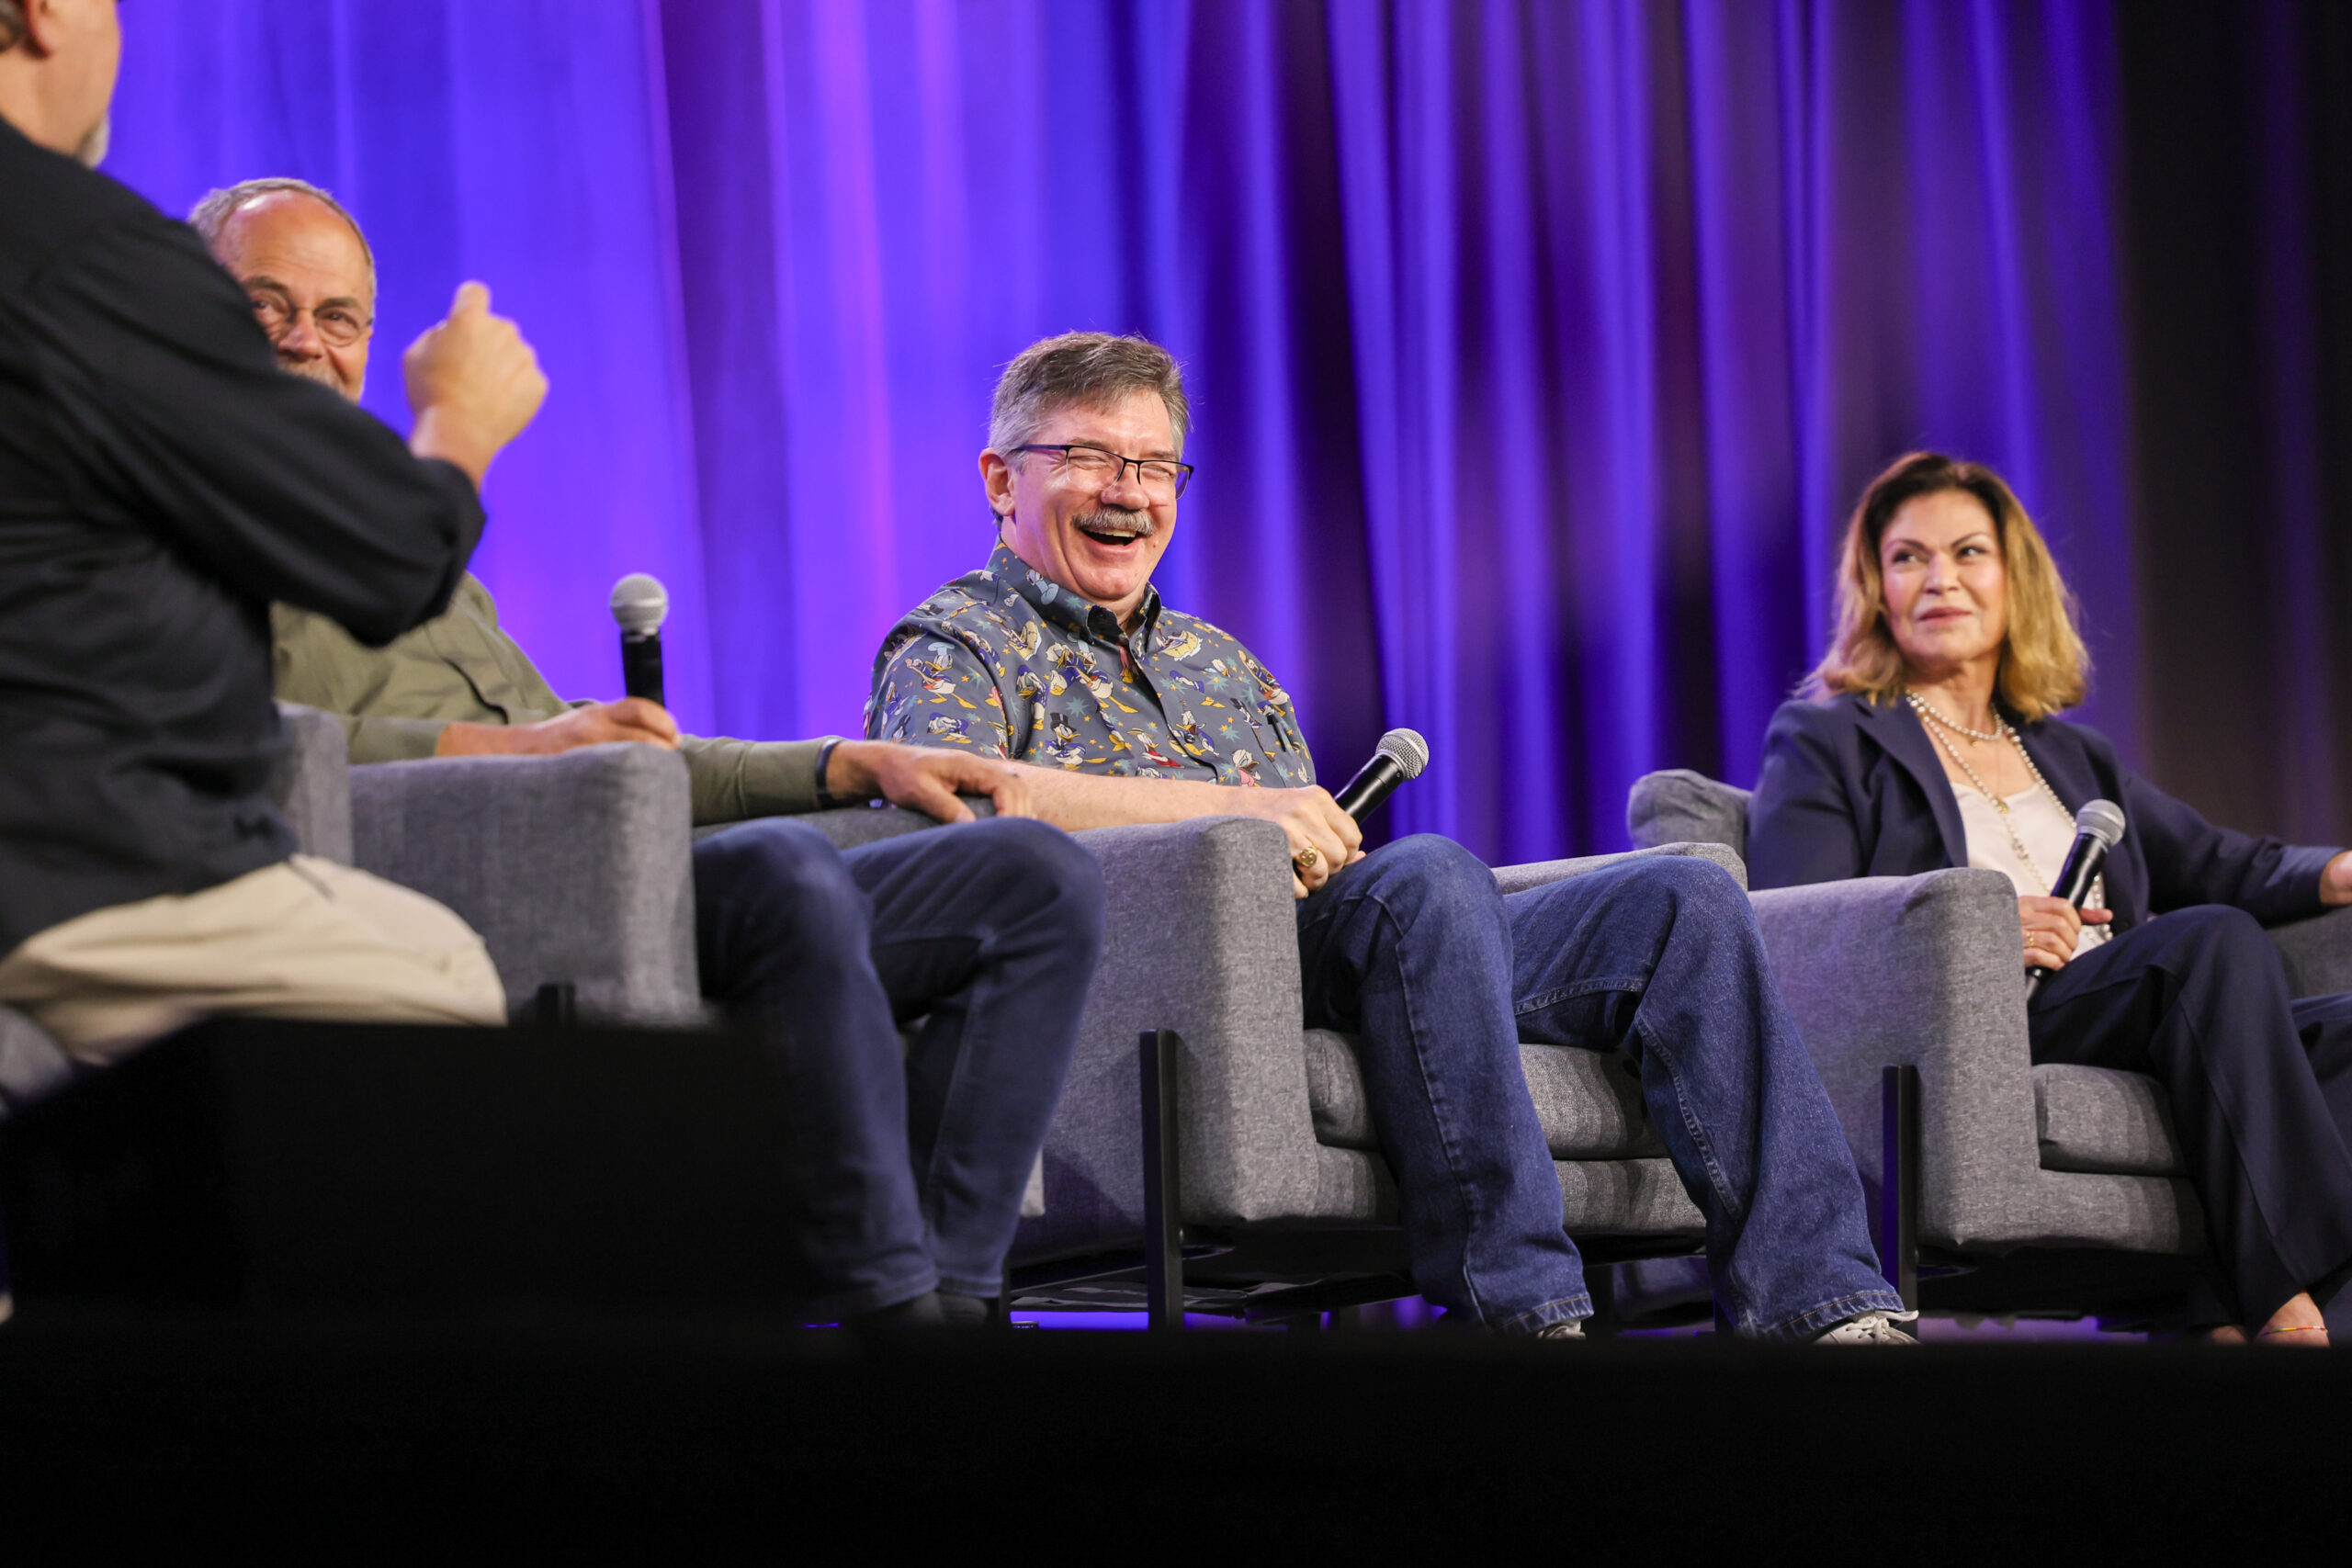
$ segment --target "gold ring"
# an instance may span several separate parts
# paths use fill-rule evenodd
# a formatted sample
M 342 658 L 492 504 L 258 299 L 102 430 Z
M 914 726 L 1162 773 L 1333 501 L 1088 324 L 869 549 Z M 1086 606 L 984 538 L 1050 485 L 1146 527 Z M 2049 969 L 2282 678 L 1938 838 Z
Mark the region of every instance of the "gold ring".
M 1313 845 L 1309 845 L 1294 856 L 1294 863 L 1300 870 L 1309 870 L 1317 864 L 1320 859 L 1318 852 Z

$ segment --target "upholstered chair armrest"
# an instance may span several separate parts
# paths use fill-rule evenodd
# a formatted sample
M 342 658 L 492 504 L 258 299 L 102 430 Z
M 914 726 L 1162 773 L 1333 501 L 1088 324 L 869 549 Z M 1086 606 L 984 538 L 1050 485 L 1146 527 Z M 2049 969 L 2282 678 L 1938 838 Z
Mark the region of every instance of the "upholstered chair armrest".
M 688 782 L 684 760 L 662 749 L 617 742 L 552 756 L 439 759 L 363 765 L 350 771 L 356 864 L 423 893 L 454 909 L 484 937 L 514 1010 L 529 1006 L 543 983 L 571 983 L 582 1018 L 648 1024 L 695 1021 L 702 1016 L 696 976 Z
M 345 864 L 352 863 L 353 846 L 347 733 L 341 720 L 324 712 L 297 705 L 279 703 L 278 709 L 288 744 L 271 771 L 270 795 L 291 827 L 303 852 Z
M 11 1008 L 0 1007 L 0 1119 L 17 1113 L 67 1085 L 74 1076 L 73 1067 L 58 1044 L 28 1017 Z
M 1656 856 L 1672 856 L 1705 859 L 1722 866 L 1733 875 L 1743 890 L 1747 885 L 1742 858 L 1726 844 L 1710 842 L 1675 842 L 1622 853 L 1574 858 L 1498 868 L 1495 874 L 1501 890 L 1507 895 L 1599 870 L 1625 861 Z
M 1994 1247 L 2037 1235 L 2041 1218 L 2033 1188 L 2040 1159 L 2023 990 L 2021 928 L 2013 886 L 1996 872 L 1955 868 L 1908 878 L 1870 878 L 1756 893 L 1752 897 L 1775 981 L 1833 1101 L 1865 1184 L 1878 1187 L 1882 1127 L 1881 1073 L 1888 1065 L 1916 1065 L 1922 1079 L 1922 1239 L 1944 1246 Z
M 2352 906 L 2271 929 L 2270 934 L 2285 956 L 2291 995 L 2299 998 L 2352 991 Z
M 844 851 L 912 832 L 944 826 L 927 814 L 882 802 L 872 802 L 797 815 L 793 819 L 819 829 L 835 847 Z M 960 796 L 978 818 L 995 815 L 994 802 L 986 796 Z M 695 829 L 694 837 L 697 841 L 740 824 L 721 823 Z
M 1138 1035 L 1148 1029 L 1175 1029 L 1183 1039 L 1179 1082 L 1183 1210 L 1189 1221 L 1210 1224 L 1273 1220 L 1310 1213 L 1316 1194 L 1316 1153 L 1304 1058 L 1300 971 L 1285 839 L 1277 824 L 1254 818 L 1213 818 L 1166 825 L 1106 828 L 1075 835 L 1101 862 L 1107 887 L 1107 947 L 1090 990 L 1077 1055 L 1046 1142 L 1046 1216 L 1023 1225 L 1019 1250 L 1027 1257 L 1134 1238 L 1141 1227 Z

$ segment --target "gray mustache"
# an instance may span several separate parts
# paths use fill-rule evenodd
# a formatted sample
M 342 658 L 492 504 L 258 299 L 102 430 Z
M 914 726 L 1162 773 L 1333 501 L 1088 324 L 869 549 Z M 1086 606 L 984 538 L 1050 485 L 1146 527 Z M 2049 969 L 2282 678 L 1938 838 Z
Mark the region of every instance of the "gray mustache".
M 1156 522 L 1148 512 L 1114 509 L 1102 509 L 1075 519 L 1076 525 L 1084 531 L 1131 533 L 1138 537 L 1148 537 L 1156 532 Z

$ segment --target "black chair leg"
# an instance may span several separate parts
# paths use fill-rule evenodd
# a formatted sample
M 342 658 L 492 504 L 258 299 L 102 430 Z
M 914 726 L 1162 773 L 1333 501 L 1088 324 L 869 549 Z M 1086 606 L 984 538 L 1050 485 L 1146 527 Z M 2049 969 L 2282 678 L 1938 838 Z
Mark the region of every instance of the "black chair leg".
M 571 1027 L 577 1023 L 577 987 L 573 982 L 550 982 L 540 985 L 535 995 L 532 1021 L 541 1027 Z
M 1594 1310 L 1592 1315 L 1586 1321 L 1585 1333 L 1589 1338 L 1613 1337 L 1621 1327 L 1616 1307 L 1616 1268 L 1610 1266 L 1588 1267 L 1587 1284 Z
M 1144 1256 L 1149 1330 L 1178 1333 L 1183 1330 L 1183 1273 L 1181 1223 L 1182 1208 L 1178 1138 L 1177 1061 L 1182 1041 L 1174 1031 L 1144 1032 L 1140 1038 L 1144 1206 Z
M 1917 1066 L 1887 1066 L 1882 1072 L 1883 1134 L 1880 1247 L 1883 1276 L 1908 1310 L 1918 1306 L 1918 1209 L 1921 1164 L 1920 1105 L 1921 1079 Z

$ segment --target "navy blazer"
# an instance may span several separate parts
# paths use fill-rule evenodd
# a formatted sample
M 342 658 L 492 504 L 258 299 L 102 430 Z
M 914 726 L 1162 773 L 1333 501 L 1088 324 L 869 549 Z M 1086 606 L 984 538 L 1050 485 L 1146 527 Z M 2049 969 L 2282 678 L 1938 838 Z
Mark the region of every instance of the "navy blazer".
M 1869 875 L 1905 876 L 1968 863 L 1959 805 L 1932 740 L 1907 703 L 1896 699 L 1877 705 L 1851 693 L 1821 702 L 1800 700 L 1783 704 L 1771 721 L 1747 832 L 1750 886 L 1762 890 Z M 2086 726 L 2047 719 L 2016 726 L 2027 750 L 2069 812 L 2099 796 L 2121 806 L 2128 829 L 2105 867 L 2106 900 L 2120 931 L 2170 909 L 2206 904 L 2235 906 L 2268 924 L 2321 912 L 2320 875 L 2336 849 L 2294 846 L 2215 826 L 2120 765 L 2108 739 Z

